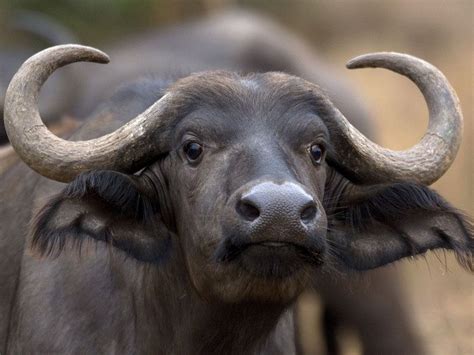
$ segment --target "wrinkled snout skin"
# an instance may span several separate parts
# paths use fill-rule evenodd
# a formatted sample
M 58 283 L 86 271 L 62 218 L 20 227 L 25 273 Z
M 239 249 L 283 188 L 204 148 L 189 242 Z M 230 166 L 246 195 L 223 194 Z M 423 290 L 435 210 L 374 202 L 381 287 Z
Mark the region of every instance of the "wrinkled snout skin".
M 267 97 L 260 102 L 256 98 L 266 82 L 278 79 L 267 75 L 257 86 L 244 87 L 245 92 L 235 96 L 243 99 L 222 111 L 216 110 L 217 105 L 201 100 L 199 109 L 183 118 L 176 129 L 179 133 L 170 139 L 173 149 L 160 165 L 169 183 L 170 201 L 179 201 L 171 207 L 176 215 L 176 236 L 184 254 L 191 280 L 199 294 L 206 299 L 228 302 L 260 301 L 291 302 L 309 282 L 315 270 L 323 263 L 326 246 L 326 216 L 322 204 L 326 174 L 324 161 L 315 165 L 308 149 L 315 144 L 323 144 L 328 138 L 327 129 L 304 99 L 298 106 L 284 102 L 284 89 L 271 100 Z M 189 141 L 202 145 L 202 153 L 196 161 L 190 161 L 183 148 Z M 295 111 L 287 107 L 296 107 Z
M 218 260 L 230 262 L 242 252 L 241 266 L 250 273 L 263 278 L 280 277 L 289 277 L 303 265 L 305 260 L 317 264 L 321 261 L 321 256 L 325 248 L 324 240 L 325 234 L 325 216 L 321 214 L 321 208 L 313 196 L 304 190 L 303 186 L 298 183 L 286 181 L 274 182 L 270 177 L 254 184 L 246 185 L 234 193 L 228 201 L 225 212 L 224 239 L 219 251 Z

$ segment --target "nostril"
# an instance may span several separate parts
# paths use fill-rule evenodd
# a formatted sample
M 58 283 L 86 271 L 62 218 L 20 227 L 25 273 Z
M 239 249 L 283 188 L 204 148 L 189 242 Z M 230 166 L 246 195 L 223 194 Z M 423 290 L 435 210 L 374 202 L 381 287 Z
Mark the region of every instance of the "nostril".
M 246 219 L 250 221 L 253 221 L 259 217 L 260 213 L 259 209 L 251 202 L 247 200 L 243 200 L 239 201 L 236 208 L 238 213 Z
M 311 204 L 305 207 L 302 211 L 300 217 L 302 221 L 307 223 L 308 222 L 312 221 L 315 217 L 317 212 L 316 206 L 312 203 Z

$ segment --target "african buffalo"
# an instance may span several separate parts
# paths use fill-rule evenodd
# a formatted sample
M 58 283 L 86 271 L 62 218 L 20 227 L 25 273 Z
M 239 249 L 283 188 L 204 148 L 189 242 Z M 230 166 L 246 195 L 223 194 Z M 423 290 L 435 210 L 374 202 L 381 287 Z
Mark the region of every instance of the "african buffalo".
M 357 96 L 357 92 L 346 83 L 342 76 L 297 36 L 268 18 L 241 10 L 234 10 L 212 15 L 195 21 L 150 31 L 122 39 L 108 47 L 107 51 L 112 55 L 113 61 L 106 67 L 96 67 L 85 64 L 81 68 L 74 67 L 75 80 L 69 80 L 70 88 L 81 86 L 81 96 L 71 95 L 70 91 L 62 90 L 60 95 L 54 96 L 54 100 L 68 104 L 74 101 L 73 109 L 63 106 L 63 113 L 73 113 L 73 117 L 86 117 L 119 86 L 128 81 L 155 72 L 162 78 L 173 77 L 178 73 L 216 69 L 236 70 L 245 73 L 254 72 L 283 71 L 317 83 L 322 86 L 339 109 L 350 117 L 352 124 L 369 138 L 374 138 L 371 120 L 364 105 Z M 386 290 L 383 297 L 380 292 L 365 292 L 366 287 L 361 286 L 361 281 L 355 278 L 348 278 L 343 283 L 353 291 L 342 296 L 338 288 L 339 280 L 328 279 L 315 285 L 319 295 L 323 296 L 327 319 L 337 319 L 330 314 L 338 314 L 338 323 L 347 324 L 350 320 L 360 337 L 365 352 L 384 353 L 388 348 L 393 353 L 420 353 L 421 345 L 405 311 L 395 269 L 380 269 L 375 272 L 365 276 L 372 288 Z M 0 172 L 18 159 L 9 145 L 0 149 Z M 360 303 L 360 307 L 352 308 L 352 312 L 347 311 L 346 304 Z M 43 116 L 48 126 L 51 116 L 45 112 Z M 340 319 L 341 308 L 349 319 Z M 40 103 L 49 102 L 51 95 L 47 98 L 41 98 Z M 380 336 L 371 336 L 376 328 Z M 379 308 L 385 309 L 381 318 Z M 335 339 L 327 339 L 327 343 L 333 343 Z M 28 24 L 32 21 L 21 21 Z
M 430 64 L 405 54 L 379 53 L 362 56 L 349 62 L 349 68 L 383 67 L 409 77 L 424 94 L 430 113 L 429 128 L 419 143 L 407 151 L 395 152 L 376 145 L 356 130 L 316 85 L 294 76 L 276 72 L 242 75 L 226 71 L 201 72 L 175 80 L 144 80 L 121 90 L 88 121 L 69 142 L 52 135 L 41 121 L 37 106 L 38 90 L 56 68 L 77 61 L 108 62 L 106 54 L 89 47 L 69 45 L 50 48 L 29 59 L 14 77 L 8 89 L 5 108 L 5 122 L 10 141 L 22 160 L 38 173 L 56 182 L 43 179 L 19 164 L 1 177 L 2 212 L 0 277 L 2 284 L 2 315 L 3 347 L 7 353 L 166 353 L 189 354 L 294 353 L 293 302 L 315 277 L 371 269 L 437 248 L 452 249 L 462 265 L 472 271 L 474 249 L 472 224 L 427 185 L 438 179 L 449 167 L 461 143 L 462 118 L 457 97 L 444 76 Z M 93 133 L 98 138 L 82 140 Z
M 370 139 L 375 138 L 373 120 L 364 104 L 357 95 L 357 91 L 345 81 L 343 75 L 301 38 L 267 17 L 240 10 L 217 13 L 195 21 L 150 31 L 122 39 L 106 49 L 113 59 L 106 68 L 84 64 L 87 68 L 81 74 L 85 82 L 85 95 L 77 100 L 75 113 L 82 117 L 90 115 L 90 111 L 110 95 L 111 91 L 128 80 L 154 73 L 161 79 L 195 71 L 222 69 L 247 73 L 254 72 L 283 71 L 319 84 L 328 94 L 331 100 L 343 114 L 349 115 L 352 124 Z M 336 331 L 325 331 L 328 336 L 325 343 L 336 344 L 339 340 L 337 328 L 342 324 L 351 328 L 358 334 L 365 354 L 389 353 L 394 354 L 421 354 L 423 346 L 410 320 L 398 275 L 398 269 L 384 268 L 364 275 L 364 280 L 348 276 L 343 282 L 351 292 L 339 290 L 340 279 L 329 278 L 313 285 L 321 299 L 325 316 L 324 328 L 336 328 Z M 348 304 L 359 304 L 348 310 Z M 328 349 L 334 354 L 334 349 Z

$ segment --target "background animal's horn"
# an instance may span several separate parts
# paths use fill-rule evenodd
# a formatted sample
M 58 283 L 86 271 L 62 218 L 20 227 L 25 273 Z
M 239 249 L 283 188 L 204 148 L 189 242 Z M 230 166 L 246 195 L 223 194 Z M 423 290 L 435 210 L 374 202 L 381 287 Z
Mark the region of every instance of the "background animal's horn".
M 27 60 L 13 77 L 6 94 L 4 115 L 7 134 L 12 145 L 23 161 L 40 174 L 51 179 L 64 182 L 70 181 L 81 172 L 94 169 L 109 169 L 126 172 L 136 171 L 142 167 L 145 160 L 153 158 L 151 152 L 158 154 L 156 138 L 151 136 L 160 129 L 165 111 L 164 107 L 171 98 L 171 94 L 166 95 L 147 110 L 114 132 L 96 139 L 85 141 L 68 141 L 60 138 L 51 133 L 43 123 L 38 110 L 38 98 L 40 89 L 48 77 L 58 68 L 74 62 L 83 61 L 102 63 L 106 63 L 110 60 L 106 54 L 94 48 L 77 45 L 61 45 L 46 49 Z
M 427 130 L 421 140 L 410 149 L 402 151 L 395 151 L 383 148 L 370 141 L 352 126 L 339 111 L 335 112 L 338 129 L 333 139 L 337 148 L 334 163 L 340 166 L 359 183 L 377 183 L 401 181 L 411 181 L 429 185 L 441 177 L 453 162 L 461 143 L 463 120 L 458 98 L 456 94 L 445 77 L 437 68 L 422 60 L 405 54 L 381 52 L 359 56 L 349 61 L 347 65 L 348 69 L 371 67 L 379 67 L 389 69 L 407 77 L 413 81 L 424 95 L 429 111 L 429 124 Z

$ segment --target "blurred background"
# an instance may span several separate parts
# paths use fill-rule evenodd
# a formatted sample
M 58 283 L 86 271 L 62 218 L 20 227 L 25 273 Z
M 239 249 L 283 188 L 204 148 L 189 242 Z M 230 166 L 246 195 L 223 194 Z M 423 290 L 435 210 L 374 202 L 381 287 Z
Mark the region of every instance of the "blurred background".
M 107 49 L 126 36 L 152 29 L 164 28 L 234 7 L 255 11 L 276 21 L 297 34 L 313 47 L 315 52 L 339 74 L 351 83 L 356 93 L 363 98 L 375 120 L 377 141 L 389 148 L 404 149 L 418 141 L 426 126 L 428 113 L 421 94 L 408 80 L 383 70 L 368 70 L 350 71 L 343 69 L 347 60 L 359 54 L 376 51 L 394 51 L 410 53 L 431 62 L 445 74 L 459 95 L 465 118 L 465 134 L 460 152 L 451 170 L 433 186 L 454 205 L 466 211 L 470 216 L 474 216 L 473 101 L 474 70 L 473 66 L 474 20 L 474 0 L 426 0 L 346 1 L 234 0 L 182 0 L 176 1 L 154 0 L 15 0 L 10 2 L 3 0 L 0 4 L 0 52 L 22 44 L 41 48 L 41 42 L 19 34 L 13 35 L 7 24 L 18 9 L 34 10 L 48 15 L 71 32 L 82 43 Z M 415 325 L 431 354 L 474 354 L 474 284 L 472 276 L 460 268 L 450 255 L 431 254 L 427 257 L 391 266 L 401 271 L 404 289 Z M 313 329 L 320 310 L 317 297 L 303 296 L 300 307 L 306 329 Z M 312 331 L 303 331 L 304 348 L 309 353 L 316 353 L 319 341 Z M 360 346 L 349 334 L 345 350 L 347 354 L 360 354 Z

